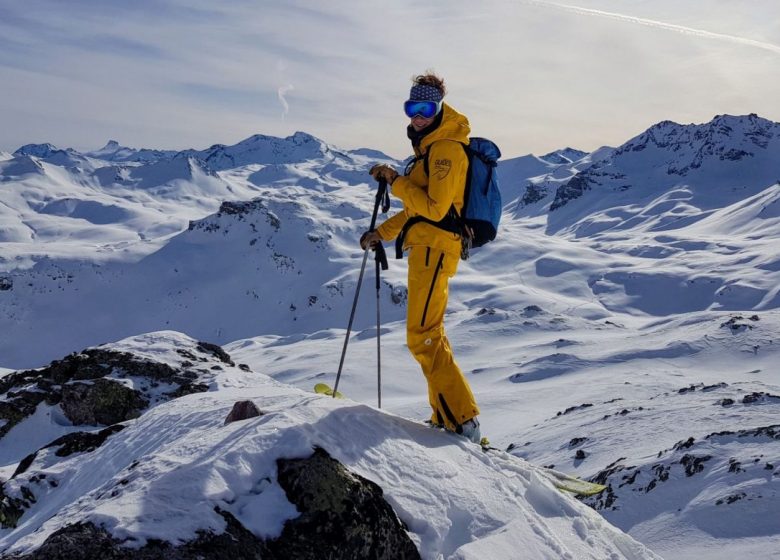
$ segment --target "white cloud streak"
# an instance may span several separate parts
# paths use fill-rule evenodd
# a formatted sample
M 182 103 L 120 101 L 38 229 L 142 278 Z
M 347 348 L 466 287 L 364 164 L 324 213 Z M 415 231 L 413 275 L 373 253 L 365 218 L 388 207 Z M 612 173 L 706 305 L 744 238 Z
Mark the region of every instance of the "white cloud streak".
M 622 14 L 539 0 L 522 0 L 528 5 L 562 10 L 568 12 L 586 16 L 606 18 L 679 33 L 686 35 L 699 37 L 707 39 L 726 41 L 733 43 L 761 49 L 780 54 L 780 46 L 775 44 L 732 35 L 717 33 L 659 21 Z
M 279 87 L 277 91 L 279 99 L 283 107 L 283 111 L 282 116 L 283 120 L 289 113 L 289 105 L 286 99 L 285 95 L 290 91 L 294 89 L 293 84 L 289 84 L 284 86 Z

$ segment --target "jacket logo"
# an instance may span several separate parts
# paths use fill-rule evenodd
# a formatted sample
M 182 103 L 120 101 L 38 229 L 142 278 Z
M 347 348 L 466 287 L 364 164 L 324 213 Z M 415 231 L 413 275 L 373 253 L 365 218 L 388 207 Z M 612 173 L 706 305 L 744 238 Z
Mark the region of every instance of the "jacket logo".
M 452 164 L 451 159 L 436 159 L 434 163 L 434 175 L 436 179 L 440 181 L 446 178 L 451 170 Z

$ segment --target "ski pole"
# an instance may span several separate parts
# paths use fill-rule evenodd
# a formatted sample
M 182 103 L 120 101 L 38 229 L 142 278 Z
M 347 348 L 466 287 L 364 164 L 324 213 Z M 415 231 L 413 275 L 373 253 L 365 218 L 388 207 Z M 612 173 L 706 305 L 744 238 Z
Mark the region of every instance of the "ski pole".
M 336 397 L 352 327 L 367 260 L 368 254 L 371 247 L 367 246 L 364 252 L 362 263 L 355 295 L 348 324 L 347 332 L 342 350 L 339 366 L 333 392 L 333 397 Z M 377 217 L 380 205 L 382 206 L 383 212 L 388 212 L 390 204 L 389 195 L 387 188 L 387 182 L 383 179 L 379 180 L 369 231 L 375 230 Z M 382 244 L 377 244 L 375 260 L 377 261 L 377 272 L 380 266 L 386 270 L 388 266 L 385 252 Z M 379 290 L 378 272 L 377 274 L 377 290 Z
M 377 379 L 378 401 L 378 408 L 381 408 L 381 347 L 380 340 L 381 336 L 380 301 L 380 269 L 387 270 L 388 266 L 386 255 L 384 249 L 380 244 L 377 248 L 375 260 L 376 260 L 375 274 L 376 290 L 376 306 L 377 328 Z

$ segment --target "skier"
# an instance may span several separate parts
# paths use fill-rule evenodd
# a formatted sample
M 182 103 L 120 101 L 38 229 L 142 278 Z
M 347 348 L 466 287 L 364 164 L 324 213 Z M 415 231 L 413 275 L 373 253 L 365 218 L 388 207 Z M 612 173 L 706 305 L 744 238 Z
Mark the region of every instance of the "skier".
M 414 78 L 408 101 L 404 105 L 405 114 L 412 120 L 406 130 L 416 157 L 408 166 L 403 176 L 386 164 L 376 165 L 369 171 L 374 179 L 387 181 L 392 193 L 403 202 L 404 209 L 384 222 L 375 230 L 364 233 L 360 241 L 363 248 L 401 237 L 403 250 L 408 250 L 407 346 L 414 357 L 419 363 L 428 383 L 428 398 L 432 410 L 431 423 L 460 434 L 476 443 L 480 442 L 479 410 L 469 384 L 454 359 L 443 325 L 448 296 L 448 280 L 455 275 L 462 250 L 461 235 L 443 228 L 451 218 L 451 208 L 458 212 L 462 209 L 469 161 L 462 146 L 469 144 L 470 125 L 468 119 L 443 101 L 446 91 L 444 81 L 432 72 Z

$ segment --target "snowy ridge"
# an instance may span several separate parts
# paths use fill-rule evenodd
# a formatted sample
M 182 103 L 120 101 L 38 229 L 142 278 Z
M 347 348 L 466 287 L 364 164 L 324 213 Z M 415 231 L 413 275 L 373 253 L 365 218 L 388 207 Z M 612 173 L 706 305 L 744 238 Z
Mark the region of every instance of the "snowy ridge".
M 209 392 L 191 395 L 158 405 L 110 436 L 94 451 L 77 453 L 58 459 L 51 454 L 38 456 L 25 471 L 4 484 L 3 494 L 20 498 L 23 486 L 35 500 L 20 518 L 16 528 L 0 529 L 0 551 L 24 554 L 37 548 L 58 529 L 81 522 L 94 522 L 131 547 L 142 547 L 151 538 L 180 544 L 193 539 L 198 530 L 219 533 L 226 528 L 215 507 L 230 513 L 256 535 L 266 539 L 279 535 L 284 523 L 298 514 L 276 482 L 276 458 L 309 456 L 315 446 L 324 449 L 350 469 L 382 486 L 387 499 L 405 523 L 423 559 L 505 557 L 521 549 L 539 559 L 606 558 L 650 559 L 658 557 L 602 520 L 598 514 L 559 492 L 519 462 L 492 456 L 458 438 L 365 406 L 314 395 L 276 383 L 264 375 L 222 363 Z M 159 332 L 103 346 L 103 350 L 129 351 L 173 366 L 181 363 L 182 352 L 196 353 L 195 341 L 175 332 Z M 260 417 L 223 426 L 223 421 L 234 401 L 249 398 L 263 411 Z M 20 457 L 31 449 L 16 449 Z

